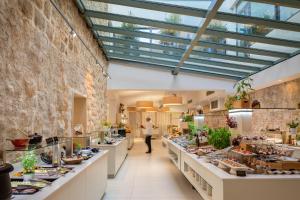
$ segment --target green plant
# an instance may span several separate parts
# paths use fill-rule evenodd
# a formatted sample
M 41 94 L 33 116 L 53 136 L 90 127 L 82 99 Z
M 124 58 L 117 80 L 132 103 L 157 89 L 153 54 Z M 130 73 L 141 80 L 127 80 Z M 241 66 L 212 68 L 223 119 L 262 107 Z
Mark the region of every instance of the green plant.
M 191 135 L 194 136 L 197 134 L 197 128 L 195 124 L 193 123 L 195 122 L 188 122 L 188 127 Z
M 299 122 L 297 117 L 296 120 L 293 120 L 289 123 L 286 124 L 290 127 L 288 128 L 297 128 L 299 126 Z
M 226 99 L 225 103 L 224 104 L 225 108 L 228 110 L 232 109 L 233 107 L 233 103 L 236 99 L 236 97 L 234 96 L 228 96 Z
M 182 122 L 183 121 L 184 122 L 193 122 L 193 116 L 191 115 L 187 115 L 183 116 Z
M 249 78 L 244 80 L 243 80 L 239 82 L 234 85 L 235 90 L 236 90 L 234 95 L 232 96 L 228 96 L 224 104 L 225 108 L 228 110 L 232 109 L 234 101 L 239 100 L 249 100 L 250 98 L 250 97 L 249 93 L 254 90 L 252 87 L 251 82 L 252 84 L 253 79 Z
M 252 83 L 253 79 L 249 78 L 238 82 L 239 83 L 236 83 L 234 87 L 235 87 L 236 90 L 235 97 L 236 100 L 249 100 L 250 96 L 249 98 L 249 92 L 254 90 L 251 85 L 251 81 Z
M 230 138 L 231 132 L 226 128 L 217 128 L 219 129 L 215 129 L 210 132 L 208 138 L 208 143 L 212 145 L 216 148 L 218 149 L 222 149 L 227 147 L 230 146 Z
M 29 151 L 28 153 L 27 151 L 22 159 L 21 163 L 25 173 L 33 173 L 34 170 L 37 162 L 37 158 L 34 152 L 35 151 Z

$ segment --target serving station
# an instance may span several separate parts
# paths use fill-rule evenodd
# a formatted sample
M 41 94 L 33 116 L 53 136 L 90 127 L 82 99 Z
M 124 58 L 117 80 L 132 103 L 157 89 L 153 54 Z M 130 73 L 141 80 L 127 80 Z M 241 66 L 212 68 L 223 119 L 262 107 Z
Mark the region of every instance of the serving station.
M 101 151 L 88 160 L 83 161 L 81 165 L 68 165 L 68 167 L 72 167 L 72 170 L 63 176 L 59 178 L 37 192 L 31 195 L 15 195 L 13 199 L 20 200 L 24 200 L 28 199 L 33 200 L 40 200 L 44 199 L 46 200 L 69 199 L 76 199 L 80 200 L 89 199 L 101 199 L 105 192 L 107 184 L 107 165 L 108 151 Z
M 296 172 L 293 174 L 258 174 L 250 173 L 245 176 L 240 176 L 234 175 L 209 162 L 207 156 L 200 156 L 189 152 L 183 147 L 169 139 L 164 138 L 164 142 L 166 142 L 170 157 L 170 158 L 174 163 L 174 152 L 176 152 L 176 156 L 179 160 L 175 164 L 198 192 L 204 200 L 238 200 L 243 199 L 245 200 L 262 199 L 283 200 L 281 199 L 291 200 L 298 199 L 295 197 L 300 196 L 300 191 L 297 189 L 300 184 L 300 175 Z
M 109 178 L 111 178 L 115 177 L 118 171 L 122 165 L 128 153 L 128 142 L 125 137 L 122 139 L 118 139 L 113 142 L 109 144 L 105 143 L 97 145 L 93 145 L 93 147 L 96 147 L 101 149 L 102 150 L 108 150 L 108 162 L 107 173 Z
M 53 199 L 95 199 L 101 199 L 105 193 L 107 182 L 108 151 L 90 147 L 90 136 L 58 137 L 50 137 L 43 140 L 43 137 L 37 133 L 32 136 L 27 137 L 24 132 L 22 138 L 10 139 L 5 144 L 1 159 L 4 163 L 0 163 L 1 173 L 1 194 L 0 199 L 32 199 L 40 200 L 45 199 L 49 200 Z

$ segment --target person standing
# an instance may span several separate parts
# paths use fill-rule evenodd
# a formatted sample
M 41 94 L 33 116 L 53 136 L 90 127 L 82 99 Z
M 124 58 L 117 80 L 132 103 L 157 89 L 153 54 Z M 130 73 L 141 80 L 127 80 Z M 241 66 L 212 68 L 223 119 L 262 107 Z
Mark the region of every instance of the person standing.
M 148 147 L 148 151 L 145 153 L 150 153 L 152 152 L 151 143 L 151 139 L 153 132 L 152 134 L 153 130 L 153 125 L 151 121 L 151 119 L 152 118 L 148 117 L 146 119 L 145 130 L 146 128 L 145 133 L 145 143 L 146 143 Z

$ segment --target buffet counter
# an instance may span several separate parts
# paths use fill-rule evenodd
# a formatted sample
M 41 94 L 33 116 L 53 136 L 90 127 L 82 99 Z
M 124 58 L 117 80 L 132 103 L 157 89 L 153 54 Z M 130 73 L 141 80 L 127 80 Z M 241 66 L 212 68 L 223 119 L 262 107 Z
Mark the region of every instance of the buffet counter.
M 134 134 L 132 133 L 127 133 L 126 136 L 127 141 L 128 145 L 128 150 L 132 149 L 132 148 L 134 144 Z
M 163 142 L 167 142 L 167 146 L 171 160 L 175 163 L 176 167 L 179 168 L 184 175 L 205 200 L 283 200 L 281 199 L 290 200 L 296 200 L 300 195 L 300 190 L 298 189 L 300 184 L 300 175 L 271 175 L 249 174 L 245 177 L 241 177 L 229 174 L 211 163 L 206 162 L 205 157 L 200 157 L 194 154 L 186 152 L 184 148 L 172 141 L 165 138 Z M 174 151 L 179 162 L 174 162 Z
M 36 193 L 31 195 L 14 195 L 13 199 L 18 200 L 48 200 L 69 199 L 86 200 L 84 199 L 94 200 L 101 199 L 105 193 L 107 182 L 107 165 L 108 151 L 101 151 L 88 160 L 84 161 L 79 165 L 67 165 L 73 167 L 72 171 L 54 181 L 51 185 L 47 186 Z
M 102 144 L 94 146 L 92 147 L 96 147 L 101 149 L 102 150 L 108 150 L 108 165 L 107 169 L 108 177 L 111 178 L 115 177 L 118 171 L 126 158 L 126 157 L 128 153 L 128 141 L 125 139 L 123 139 L 116 142 L 112 144 Z

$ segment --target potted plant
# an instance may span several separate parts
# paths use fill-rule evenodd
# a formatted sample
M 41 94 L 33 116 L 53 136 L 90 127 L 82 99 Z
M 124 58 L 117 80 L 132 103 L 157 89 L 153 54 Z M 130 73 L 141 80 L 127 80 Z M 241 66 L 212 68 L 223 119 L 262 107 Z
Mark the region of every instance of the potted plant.
M 233 109 L 233 103 L 236 99 L 235 96 L 228 96 L 226 100 L 224 105 L 227 110 Z
M 289 127 L 290 134 L 295 135 L 296 135 L 297 131 L 297 127 L 299 126 L 299 122 L 297 118 L 295 119 L 297 120 L 292 120 L 291 122 L 287 124 Z
M 21 164 L 22 162 L 23 172 L 24 173 L 23 175 L 24 181 L 28 181 L 33 178 L 34 172 L 34 170 L 36 166 L 37 162 L 37 158 L 34 152 L 35 151 L 30 151 L 26 152 L 23 158 Z
M 108 131 L 111 127 L 111 123 L 107 121 L 102 121 L 101 126 L 102 124 L 103 131 Z
M 252 80 L 253 79 L 249 78 L 236 83 L 234 87 L 236 90 L 236 92 L 234 96 L 229 96 L 226 101 L 224 105 L 228 110 L 235 108 L 250 108 L 250 96 L 249 94 L 253 89 L 251 85 Z
M 191 140 L 195 137 L 193 136 L 196 136 L 197 132 L 197 128 L 195 124 L 193 123 L 195 122 L 188 122 L 188 126 L 189 132 L 190 135 L 189 140 Z
M 183 129 L 189 129 L 189 122 L 193 122 L 193 116 L 191 115 L 184 115 L 182 118 L 182 122 L 180 123 L 180 127 Z
M 236 108 L 249 108 L 250 106 L 250 94 L 249 96 L 250 91 L 253 91 L 253 89 L 251 85 L 252 79 L 250 78 L 248 79 L 246 79 L 239 82 L 235 85 L 236 91 L 235 97 L 235 101 L 233 103 L 233 107 Z
M 230 140 L 231 132 L 226 128 L 219 128 L 211 131 L 210 132 L 208 136 L 208 142 L 209 144 L 214 146 L 217 149 L 223 149 L 229 146 L 230 146 Z

